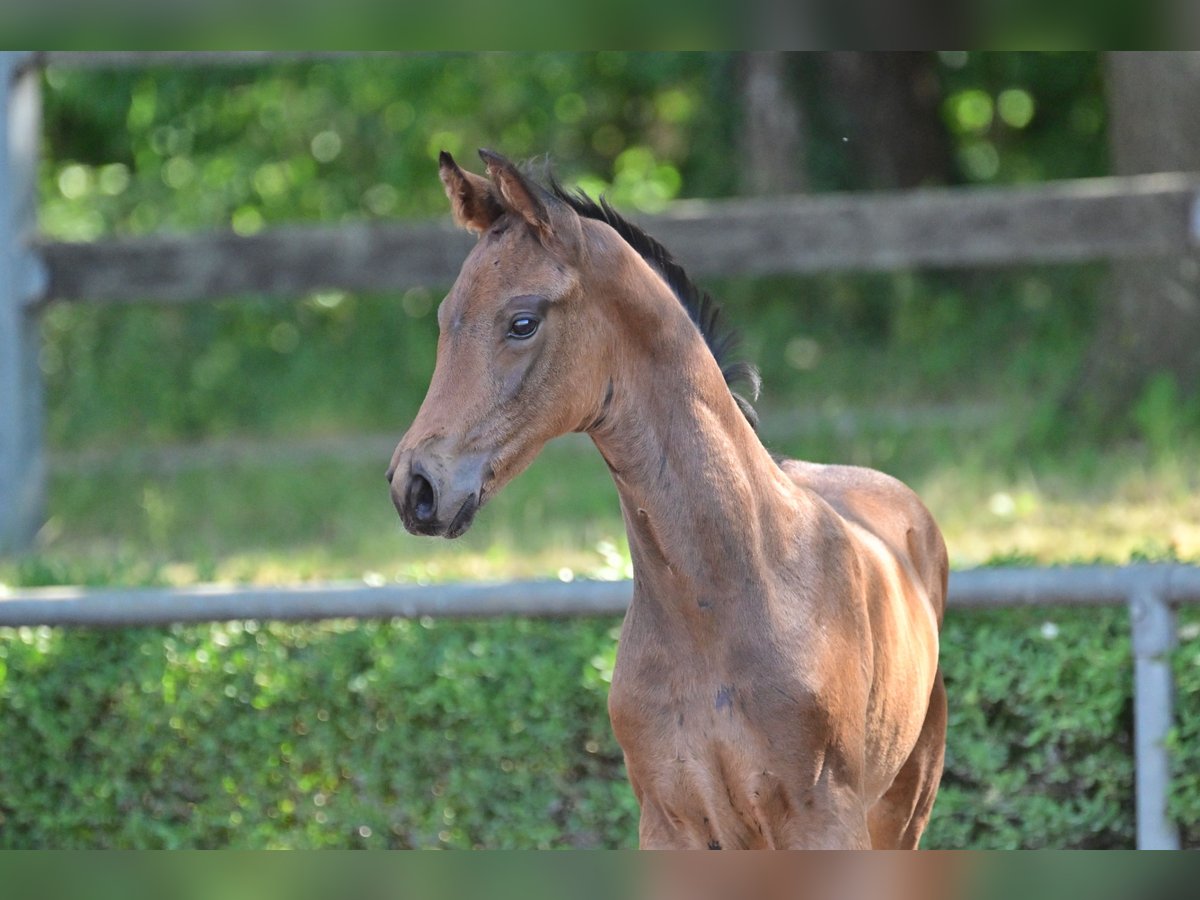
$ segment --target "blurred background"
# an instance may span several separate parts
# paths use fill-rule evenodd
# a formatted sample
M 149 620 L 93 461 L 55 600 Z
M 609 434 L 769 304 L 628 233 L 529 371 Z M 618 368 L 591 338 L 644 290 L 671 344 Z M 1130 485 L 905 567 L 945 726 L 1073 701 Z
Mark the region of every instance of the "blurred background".
M 248 236 L 277 225 L 445 217 L 435 157 L 446 148 L 472 169 L 480 145 L 519 159 L 548 155 L 561 181 L 607 197 L 636 221 L 683 199 L 1021 183 L 1200 168 L 1200 68 L 1194 54 L 958 53 L 747 53 L 429 54 L 258 64 L 45 69 L 39 228 L 60 241 L 224 228 Z M 619 622 L 611 620 L 448 622 L 287 624 L 250 622 L 111 632 L 0 629 L 0 846 L 599 847 L 635 844 L 636 810 L 604 709 Z M 584 440 L 557 441 L 454 544 L 404 535 L 381 478 L 392 448 L 420 403 L 435 359 L 436 307 L 448 285 L 416 284 L 388 295 L 325 291 L 284 300 L 249 297 L 194 304 L 51 304 L 44 313 L 41 357 L 51 464 L 48 518 L 31 549 L 0 560 L 0 586 L 262 583 L 350 577 L 370 584 L 529 577 L 617 579 L 631 571 L 616 495 L 602 461 Z M 743 336 L 742 354 L 762 369 L 761 432 L 771 450 L 809 460 L 877 466 L 914 486 L 944 528 L 953 566 L 1200 559 L 1200 266 L 1190 258 L 1134 263 L 703 280 Z M 942 647 L 952 711 L 946 773 L 926 847 L 1120 847 L 1133 845 L 1130 652 L 1123 610 L 1038 610 L 951 614 Z M 1175 667 L 1180 691 L 1172 811 L 1189 845 L 1199 844 L 1200 621 L 1184 615 Z

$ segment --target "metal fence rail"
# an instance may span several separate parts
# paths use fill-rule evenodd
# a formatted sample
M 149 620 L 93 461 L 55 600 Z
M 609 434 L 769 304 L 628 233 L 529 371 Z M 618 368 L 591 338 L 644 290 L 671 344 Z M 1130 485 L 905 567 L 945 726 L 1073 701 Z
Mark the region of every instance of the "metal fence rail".
M 101 627 L 147 626 L 249 619 L 297 621 L 345 618 L 373 619 L 434 617 L 461 618 L 506 616 L 557 617 L 624 614 L 632 596 L 631 581 L 542 581 L 370 586 L 355 582 L 262 587 L 212 584 L 184 587 L 95 589 L 78 587 L 54 587 L 0 590 L 0 626 L 78 626 Z M 1118 606 L 1150 594 L 1169 606 L 1200 604 L 1200 565 L 1146 564 L 1120 567 L 1013 568 L 979 569 L 951 573 L 949 600 L 951 609 L 979 609 L 1028 606 Z
M 553 617 L 623 614 L 631 599 L 631 582 L 578 581 L 570 583 L 542 581 L 375 587 L 351 583 L 268 588 L 207 585 L 186 588 L 98 589 L 56 587 L 0 592 L 0 626 L 134 626 L 244 619 L 299 620 L 346 618 L 492 617 L 506 615 Z M 1170 771 L 1166 740 L 1173 723 L 1173 686 L 1169 655 L 1176 642 L 1175 609 L 1184 604 L 1200 604 L 1200 567 L 1172 564 L 1122 566 L 974 570 L 952 573 L 949 592 L 950 608 L 966 610 L 1022 606 L 1129 606 L 1134 661 L 1136 808 L 1138 848 L 1171 849 L 1179 847 L 1178 833 L 1167 814 Z

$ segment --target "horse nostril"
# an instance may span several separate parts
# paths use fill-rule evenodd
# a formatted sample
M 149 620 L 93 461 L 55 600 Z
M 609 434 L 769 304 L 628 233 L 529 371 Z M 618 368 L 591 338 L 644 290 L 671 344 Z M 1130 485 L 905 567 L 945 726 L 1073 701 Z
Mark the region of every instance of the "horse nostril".
M 389 485 L 392 483 L 396 468 L 393 464 L 392 466 L 389 466 L 385 473 L 385 477 Z
M 406 496 L 408 506 L 414 519 L 421 524 L 429 524 L 433 522 L 436 515 L 437 504 L 434 489 L 430 481 L 424 475 L 414 472 L 410 478 Z

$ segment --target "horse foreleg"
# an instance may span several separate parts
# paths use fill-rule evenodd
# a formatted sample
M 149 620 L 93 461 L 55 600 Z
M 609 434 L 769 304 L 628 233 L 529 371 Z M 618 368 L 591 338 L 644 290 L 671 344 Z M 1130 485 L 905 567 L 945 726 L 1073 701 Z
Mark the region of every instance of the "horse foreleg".
M 912 752 L 889 789 L 869 812 L 868 821 L 872 847 L 876 849 L 915 849 L 928 822 L 943 770 L 947 719 L 946 696 L 940 667 L 935 678 L 924 725 Z

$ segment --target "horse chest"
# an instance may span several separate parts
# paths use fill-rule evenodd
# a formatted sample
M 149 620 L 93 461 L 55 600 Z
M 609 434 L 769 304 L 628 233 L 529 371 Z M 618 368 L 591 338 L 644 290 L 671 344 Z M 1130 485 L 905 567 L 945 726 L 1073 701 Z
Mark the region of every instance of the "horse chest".
M 824 740 L 812 730 L 813 717 L 805 713 L 804 703 L 772 690 L 775 701 L 762 696 L 763 685 L 750 678 L 742 683 L 700 676 L 698 667 L 692 678 L 668 679 L 651 691 L 639 682 L 627 683 L 615 673 L 609 706 L 615 732 L 624 751 L 631 781 L 643 810 L 642 837 L 645 846 L 685 846 L 762 847 L 786 845 L 787 824 L 798 809 L 803 809 L 821 775 Z M 631 665 L 624 674 L 632 675 L 637 669 Z
M 781 687 L 779 680 L 743 672 L 731 674 L 693 663 L 682 663 L 669 672 L 655 666 L 645 668 L 618 658 L 609 699 L 609 709 L 615 732 L 626 752 L 675 757 L 702 755 L 708 745 L 735 744 L 760 756 L 770 755 L 776 746 L 784 753 L 804 729 L 807 703 L 803 687 L 798 682 Z
M 787 656 L 778 651 L 779 639 L 768 635 L 736 635 L 727 622 L 706 634 L 696 628 L 668 627 L 656 613 L 659 605 L 637 608 L 636 600 L 623 631 L 609 698 L 609 710 L 615 735 L 624 752 L 630 779 L 642 808 L 642 846 L 749 847 L 785 846 L 796 814 L 810 803 L 822 775 L 831 738 L 822 725 L 828 721 L 802 654 Z
M 791 756 L 800 744 L 807 743 L 812 724 L 811 699 L 800 676 L 765 667 L 759 670 L 730 669 L 702 657 L 682 658 L 670 663 L 653 654 L 646 658 L 624 653 L 618 655 L 608 706 L 616 735 L 627 754 L 672 760 L 706 758 L 713 747 L 734 746 L 749 768 L 778 767 L 782 758 Z

